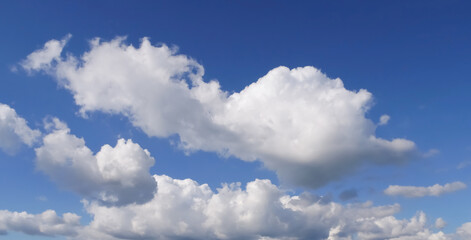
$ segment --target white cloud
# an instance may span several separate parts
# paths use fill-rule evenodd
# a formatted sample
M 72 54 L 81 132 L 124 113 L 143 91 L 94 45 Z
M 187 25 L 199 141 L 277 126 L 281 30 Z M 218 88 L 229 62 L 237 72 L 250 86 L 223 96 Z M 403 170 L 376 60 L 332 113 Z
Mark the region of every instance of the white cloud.
M 215 192 L 206 184 L 199 184 L 191 179 L 179 180 L 163 175 L 154 175 L 151 179 L 154 184 L 152 189 L 134 183 L 150 176 L 148 172 L 153 160 L 148 152 L 131 141 L 119 140 L 116 147 L 105 145 L 95 156 L 85 145 L 84 140 L 74 136 L 63 122 L 55 119 L 46 127 L 52 132 L 45 136 L 43 146 L 37 149 L 37 166 L 60 185 L 80 193 L 89 199 L 83 201 L 87 212 L 93 217 L 88 226 L 83 226 L 72 239 L 269 239 L 350 239 L 354 236 L 361 236 L 361 239 L 384 239 L 388 238 L 407 239 L 427 239 L 413 237 L 437 235 L 427 228 L 425 214 L 421 213 L 409 220 L 399 220 L 392 216 L 400 210 L 399 205 L 373 206 L 371 202 L 344 205 L 333 202 L 327 198 L 305 193 L 298 195 L 289 195 L 267 180 L 257 180 L 247 183 L 244 190 L 240 183 L 224 184 Z M 153 194 L 145 201 L 140 201 L 128 187 L 135 191 L 143 191 Z M 134 198 L 125 199 L 130 196 Z
M 37 141 L 41 134 L 39 130 L 33 130 L 28 127 L 26 120 L 17 115 L 16 111 L 12 108 L 5 104 L 0 103 L 0 149 L 9 154 L 13 154 L 24 144 L 31 147 Z
M 269 168 L 277 172 L 281 179 L 288 183 L 313 187 L 317 187 L 354 171 L 358 166 L 366 163 L 393 164 L 405 162 L 417 154 L 414 142 L 404 139 L 385 140 L 375 136 L 376 125 L 364 116 L 371 106 L 372 94 L 365 90 L 353 91 L 346 89 L 340 79 L 331 79 L 314 67 L 290 69 L 283 67 L 276 68 L 240 92 L 230 94 L 222 90 L 217 81 L 203 82 L 204 68 L 186 55 L 177 55 L 175 50 L 164 45 L 154 46 L 145 37 L 139 48 L 124 44 L 122 37 L 108 42 L 97 39 L 91 41 L 91 49 L 79 59 L 70 55 L 65 59 L 54 57 L 55 65 L 42 65 L 34 70 L 43 69 L 56 77 L 61 85 L 72 92 L 82 114 L 97 111 L 127 116 L 135 127 L 141 128 L 148 136 L 167 137 L 177 133 L 180 138 L 180 146 L 187 151 L 200 150 L 217 152 L 226 156 L 231 155 L 247 161 L 260 160 Z
M 382 115 L 380 118 L 380 120 L 378 124 L 379 125 L 385 125 L 389 122 L 390 118 L 390 116 L 388 115 Z
M 45 43 L 43 48 L 35 51 L 27 56 L 28 57 L 19 64 L 27 71 L 30 72 L 33 70 L 43 70 L 48 71 L 52 66 L 55 61 L 59 61 L 61 53 L 65 45 L 72 36 L 69 34 L 59 41 L 54 39 L 49 41 Z
M 89 234 L 103 234 L 115 239 L 327 239 L 331 240 L 352 239 L 355 235 L 364 240 L 383 239 L 449 239 L 441 232 L 435 233 L 428 229 L 425 214 L 419 213 L 410 219 L 397 220 L 393 215 L 399 211 L 399 205 L 373 206 L 371 202 L 342 205 L 308 193 L 290 196 L 267 180 L 256 180 L 248 183 L 245 189 L 236 183 L 224 185 L 214 193 L 205 183 L 201 185 L 191 179 L 179 180 L 162 175 L 153 175 L 158 185 L 158 190 L 151 201 L 143 204 L 134 204 L 123 206 L 104 206 L 94 202 L 85 202 L 85 208 L 94 218 L 78 239 L 90 239 Z
M 402 220 L 395 219 L 392 215 L 378 220 L 374 220 L 372 225 L 367 225 L 366 231 L 362 232 L 358 234 L 359 239 L 383 239 L 406 240 L 420 240 L 443 239 L 450 239 L 442 232 L 434 233 L 429 230 L 426 225 L 427 221 L 426 216 L 423 212 L 419 212 L 416 216 L 413 217 L 409 220 L 404 219 Z
M 373 206 L 371 202 L 342 205 L 308 193 L 297 195 L 288 195 L 267 180 L 257 180 L 248 183 L 244 190 L 238 183 L 226 184 L 214 192 L 205 184 L 201 185 L 191 179 L 179 180 L 163 175 L 153 175 L 158 185 L 158 190 L 151 201 L 143 204 L 131 204 L 123 206 L 105 206 L 95 201 L 84 201 L 86 211 L 92 215 L 92 220 L 87 226 L 80 225 L 80 217 L 74 214 L 68 213 L 59 218 L 52 209 L 38 215 L 5 211 L 0 211 L 0 234 L 15 231 L 32 235 L 63 236 L 76 240 L 95 239 L 255 239 L 263 240 L 274 239 L 314 239 L 339 240 L 356 239 L 371 240 L 384 239 L 407 240 L 449 240 L 449 236 L 441 232 L 434 233 L 428 228 L 425 214 L 421 212 L 410 219 L 396 219 L 393 215 L 399 211 L 399 205 Z M 464 237 L 467 229 L 463 227 L 457 230 Z
M 54 236 L 58 235 L 63 236 L 75 236 L 80 227 L 80 216 L 70 213 L 64 213 L 61 217 L 57 215 L 55 211 L 51 210 L 44 211 L 43 213 L 37 214 L 31 214 L 24 212 L 12 212 L 5 210 L 0 210 L 0 234 L 6 234 L 10 231 L 20 232 L 31 235 L 37 235 Z
M 446 193 L 449 193 L 464 189 L 467 187 L 464 183 L 457 181 L 458 182 L 449 183 L 442 185 L 436 184 L 432 186 L 427 187 L 407 186 L 391 185 L 386 189 L 384 191 L 385 194 L 395 196 L 401 196 L 413 198 L 416 197 L 435 196 L 439 196 Z
M 446 221 L 445 221 L 441 218 L 437 218 L 435 222 L 435 226 L 437 229 L 441 229 L 445 227 L 447 225 Z
M 281 239 L 327 239 L 331 240 L 352 239 L 355 235 L 365 240 L 382 239 L 447 239 L 443 232 L 434 233 L 427 227 L 425 214 L 421 213 L 411 219 L 398 220 L 394 216 L 400 209 L 399 205 L 374 206 L 371 202 L 342 205 L 326 198 L 307 193 L 296 195 L 289 195 L 267 180 L 257 180 L 247 183 L 244 190 L 240 183 L 224 184 L 214 192 L 207 184 L 199 184 L 191 179 L 179 180 L 163 175 L 150 176 L 149 169 L 154 162 L 150 153 L 131 141 L 120 139 L 115 147 L 104 145 L 95 156 L 85 145 L 85 141 L 71 134 L 65 123 L 55 119 L 46 126 L 51 132 L 44 137 L 42 146 L 36 149 L 38 169 L 45 173 L 61 186 L 79 193 L 89 200 L 83 200 L 86 210 L 93 218 L 87 226 L 79 226 L 79 216 L 65 213 L 61 219 L 51 210 L 39 215 L 13 213 L 6 211 L 0 212 L 0 232 L 19 231 L 28 234 L 60 235 L 79 240 L 88 239 Z M 148 184 L 149 177 L 153 184 Z
M 103 203 L 115 205 L 134 203 L 142 203 L 151 199 L 156 188 L 156 184 L 149 172 L 149 168 L 154 164 L 154 159 L 151 157 L 149 152 L 130 140 L 119 139 L 115 147 L 105 144 L 95 156 L 86 145 L 84 140 L 71 134 L 66 125 L 55 118 L 52 125 L 56 126 L 53 131 L 44 137 L 43 141 L 43 145 L 36 149 L 36 164 L 38 169 L 51 177 L 51 179 L 64 188 L 69 189 L 89 198 L 98 199 Z
M 466 222 L 468 223 L 465 223 L 456 230 L 458 236 L 462 238 L 461 239 L 465 240 L 467 239 L 471 239 L 471 222 Z

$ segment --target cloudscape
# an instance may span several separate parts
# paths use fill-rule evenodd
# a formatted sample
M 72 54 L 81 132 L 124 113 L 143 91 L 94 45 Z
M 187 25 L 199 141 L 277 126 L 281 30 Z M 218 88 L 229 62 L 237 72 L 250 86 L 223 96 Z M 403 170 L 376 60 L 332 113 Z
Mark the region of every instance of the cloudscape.
M 471 240 L 471 212 L 468 208 L 471 146 L 468 105 L 470 84 L 467 80 L 471 34 L 470 5 L 464 2 L 427 2 L 417 3 L 374 1 L 357 4 L 350 2 L 182 2 L 145 1 L 138 3 L 106 1 L 49 2 L 7 1 L 0 11 L 1 29 L 5 36 L 1 41 L 0 74 L 0 239 L 214 239 L 415 240 Z

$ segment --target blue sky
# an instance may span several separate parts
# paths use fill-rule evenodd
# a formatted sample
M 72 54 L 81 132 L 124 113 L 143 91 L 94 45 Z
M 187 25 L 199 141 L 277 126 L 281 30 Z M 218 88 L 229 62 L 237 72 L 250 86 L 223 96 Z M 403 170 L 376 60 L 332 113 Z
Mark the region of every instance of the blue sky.
M 157 2 L 93 1 L 5 1 L 0 4 L 0 181 L 0 238 L 7 239 L 211 239 L 420 239 L 469 239 L 471 235 L 471 212 L 468 207 L 471 161 L 469 73 L 471 50 L 470 4 L 464 1 L 318 1 L 304 2 L 260 1 L 161 1 Z M 191 178 L 191 183 L 177 180 Z

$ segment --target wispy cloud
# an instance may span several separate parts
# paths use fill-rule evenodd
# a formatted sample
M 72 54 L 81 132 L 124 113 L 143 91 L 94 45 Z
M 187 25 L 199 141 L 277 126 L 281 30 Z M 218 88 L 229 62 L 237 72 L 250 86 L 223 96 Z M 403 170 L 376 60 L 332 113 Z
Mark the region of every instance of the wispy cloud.
M 459 169 L 463 169 L 471 165 L 471 161 L 462 161 L 464 162 L 460 162 L 456 168 Z
M 391 185 L 386 189 L 384 191 L 385 194 L 393 196 L 402 196 L 412 198 L 422 197 L 429 196 L 439 196 L 443 194 L 449 193 L 464 189 L 468 186 L 462 182 L 456 181 L 458 182 L 448 183 L 444 185 L 434 184 L 436 185 L 426 187 L 416 186 L 409 186 Z

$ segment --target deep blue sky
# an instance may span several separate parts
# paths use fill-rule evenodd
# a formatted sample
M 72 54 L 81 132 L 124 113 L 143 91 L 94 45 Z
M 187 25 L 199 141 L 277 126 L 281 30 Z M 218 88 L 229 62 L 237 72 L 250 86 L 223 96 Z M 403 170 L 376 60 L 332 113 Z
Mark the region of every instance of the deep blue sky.
M 352 188 L 358 190 L 358 198 L 350 201 L 372 200 L 375 204 L 400 203 L 403 210 L 398 216 L 408 218 L 417 211 L 424 210 L 431 219 L 442 216 L 449 223 L 445 231 L 452 231 L 464 222 L 470 221 L 471 210 L 457 207 L 467 204 L 471 194 L 466 190 L 439 197 L 413 199 L 385 196 L 381 193 L 389 184 L 427 186 L 457 181 L 471 184 L 470 168 L 456 169 L 461 162 L 471 161 L 471 112 L 469 107 L 471 84 L 469 71 L 471 67 L 471 4 L 466 1 L 445 1 L 157 1 L 1 1 L 0 9 L 0 102 L 11 106 L 35 128 L 41 128 L 44 116 L 58 116 L 68 124 L 74 134 L 84 138 L 91 149 L 96 152 L 104 143 L 114 144 L 118 136 L 132 138 L 156 157 L 156 163 L 152 173 L 166 174 L 175 178 L 191 178 L 201 183 L 208 183 L 214 190 L 222 182 L 246 182 L 258 178 L 268 178 L 278 184 L 277 176 L 259 163 L 247 163 L 234 158 L 223 158 L 213 153 L 197 152 L 188 156 L 170 144 L 168 139 L 149 138 L 141 131 L 133 127 L 124 117 L 93 113 L 88 120 L 81 118 L 69 92 L 59 87 L 51 77 L 41 74 L 30 76 L 24 71 L 11 71 L 12 67 L 50 39 L 59 39 L 69 33 L 73 35 L 65 51 L 78 55 L 89 49 L 87 41 L 95 37 L 110 40 L 117 36 L 127 36 L 126 42 L 138 46 L 142 37 L 149 37 L 153 43 L 163 43 L 177 46 L 180 53 L 190 56 L 205 67 L 205 80 L 217 79 L 225 91 L 237 92 L 278 66 L 296 67 L 315 66 L 332 78 L 342 78 L 346 88 L 351 90 L 366 89 L 373 94 L 375 105 L 366 115 L 375 122 L 383 113 L 391 116 L 390 124 L 378 128 L 376 135 L 388 139 L 399 137 L 413 140 L 423 153 L 436 148 L 440 153 L 430 158 L 420 159 L 400 167 L 390 166 L 363 169 L 355 174 L 316 190 L 307 190 L 320 194 L 332 194 L 337 201 L 339 192 Z M 0 209 L 37 213 L 53 207 L 59 213 L 70 211 L 84 215 L 79 196 L 59 188 L 33 167 L 34 150 L 25 148 L 14 157 L 0 152 Z M 38 196 L 47 196 L 47 201 L 38 200 Z

